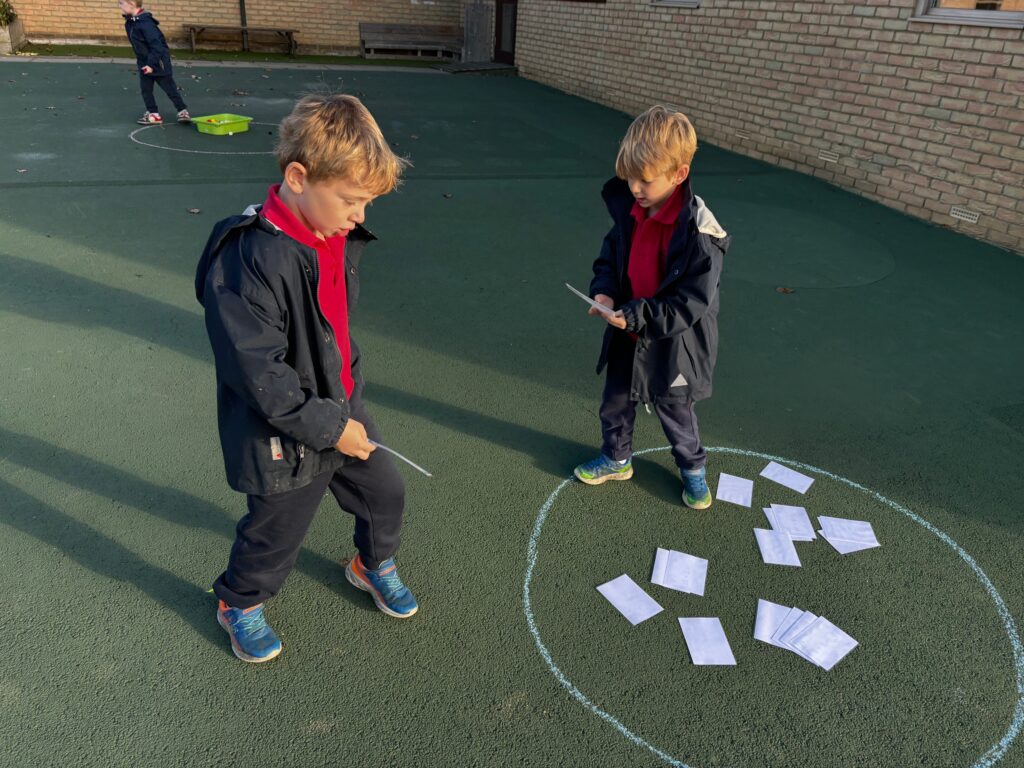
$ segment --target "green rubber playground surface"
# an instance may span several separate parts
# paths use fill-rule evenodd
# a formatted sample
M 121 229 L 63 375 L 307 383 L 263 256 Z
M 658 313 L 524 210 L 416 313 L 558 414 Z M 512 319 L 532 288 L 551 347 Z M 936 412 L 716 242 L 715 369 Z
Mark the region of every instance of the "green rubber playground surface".
M 609 220 L 598 195 L 630 117 L 521 79 L 390 71 L 192 67 L 177 71 L 193 114 L 236 113 L 255 118 L 248 134 L 217 138 L 174 124 L 136 130 L 142 104 L 127 64 L 0 62 L 0 584 L 1 766 L 595 766 L 787 767 L 1024 766 L 1024 745 L 1014 740 L 1024 715 L 1022 547 L 1024 543 L 1024 259 L 906 217 L 821 182 L 703 145 L 694 164 L 694 187 L 734 238 L 723 276 L 720 356 L 714 397 L 698 406 L 713 490 L 722 471 L 756 480 L 752 510 L 722 502 L 699 514 L 681 508 L 677 479 L 656 417 L 638 414 L 634 481 L 593 488 L 565 480 L 598 446 L 601 379 L 593 374 L 602 326 L 561 284 L 584 288 Z M 400 570 L 422 605 L 411 621 L 390 620 L 345 581 L 340 561 L 352 555 L 350 519 L 326 502 L 286 587 L 267 609 L 286 651 L 270 665 L 245 665 L 233 657 L 206 590 L 224 565 L 244 498 L 226 488 L 216 434 L 213 368 L 192 281 L 194 266 L 213 222 L 262 199 L 277 170 L 269 153 L 278 122 L 301 92 L 343 90 L 363 97 L 398 150 L 415 162 L 401 191 L 374 204 L 366 223 L 381 239 L 367 252 L 353 334 L 364 351 L 368 401 L 389 445 L 433 471 L 432 480 L 411 471 Z M 798 544 L 802 569 L 763 565 L 752 534 L 769 503 L 803 504 L 811 514 L 871 520 L 882 547 L 842 557 L 822 541 Z M 829 673 L 751 637 L 759 597 L 822 614 L 861 643 Z M 676 618 L 719 616 L 738 662 L 736 667 L 693 666 Z M 704 598 L 649 584 L 656 547 L 685 551 L 710 561 Z M 594 589 L 626 572 L 666 609 L 633 628 Z M 757 476 L 771 456 L 816 478 L 805 497 Z

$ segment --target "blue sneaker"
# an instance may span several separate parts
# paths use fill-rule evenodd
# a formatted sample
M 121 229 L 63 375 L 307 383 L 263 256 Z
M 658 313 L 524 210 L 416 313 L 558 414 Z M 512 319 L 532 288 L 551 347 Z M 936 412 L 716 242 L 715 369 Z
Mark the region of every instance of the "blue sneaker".
M 409 618 L 417 612 L 418 604 L 410 591 L 399 578 L 394 560 L 390 558 L 381 563 L 377 571 L 365 568 L 358 553 L 346 566 L 346 578 L 356 588 L 370 593 L 376 605 L 382 612 L 397 618 Z
M 627 460 L 624 464 L 610 459 L 602 453 L 598 458 L 577 466 L 574 470 L 574 475 L 582 482 L 589 485 L 598 485 L 610 480 L 629 480 L 633 475 L 631 460 Z
M 683 484 L 682 500 L 687 507 L 697 510 L 708 509 L 712 503 L 712 496 L 705 480 L 706 473 L 705 468 L 702 467 L 696 470 L 686 470 L 681 472 L 681 477 Z
M 232 608 L 223 601 L 219 601 L 217 616 L 218 624 L 228 632 L 234 654 L 243 661 L 257 663 L 271 660 L 282 652 L 282 643 L 266 622 L 263 611 L 264 603 L 245 609 Z

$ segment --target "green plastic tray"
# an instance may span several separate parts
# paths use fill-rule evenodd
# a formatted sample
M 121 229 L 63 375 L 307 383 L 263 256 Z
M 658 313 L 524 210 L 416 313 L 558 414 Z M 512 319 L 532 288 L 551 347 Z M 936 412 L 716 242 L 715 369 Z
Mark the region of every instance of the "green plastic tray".
M 199 132 L 215 135 L 229 135 L 249 131 L 249 124 L 253 118 L 234 114 L 223 113 L 211 115 L 193 117 L 192 122 L 197 128 Z

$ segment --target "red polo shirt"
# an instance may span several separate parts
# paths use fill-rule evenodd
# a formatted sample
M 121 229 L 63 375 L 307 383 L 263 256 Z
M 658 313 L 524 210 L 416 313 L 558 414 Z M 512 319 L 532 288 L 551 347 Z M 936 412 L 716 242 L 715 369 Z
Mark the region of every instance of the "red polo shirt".
M 633 232 L 628 265 L 628 274 L 632 288 L 632 298 L 636 299 L 653 297 L 664 277 L 668 247 L 680 213 L 685 202 L 683 191 L 685 185 L 681 183 L 653 217 L 648 217 L 645 209 L 635 202 L 631 212 L 635 224 Z
M 294 215 L 280 199 L 278 192 L 280 185 L 272 185 L 260 213 L 264 218 L 294 240 L 316 250 L 319 269 L 317 297 L 322 313 L 333 329 L 335 339 L 342 361 L 340 378 L 347 396 L 351 397 L 354 387 L 354 382 L 351 371 L 351 345 L 349 331 L 344 256 L 345 238 L 342 234 L 323 239 L 312 232 Z

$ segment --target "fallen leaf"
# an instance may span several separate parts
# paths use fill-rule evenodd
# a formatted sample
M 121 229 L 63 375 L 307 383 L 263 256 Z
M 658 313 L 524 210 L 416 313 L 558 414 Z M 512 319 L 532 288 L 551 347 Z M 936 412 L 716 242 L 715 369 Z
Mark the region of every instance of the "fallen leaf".
M 197 208 L 188 208 L 187 211 L 190 214 L 199 214 L 201 213 L 201 209 Z
M 776 288 L 776 291 L 781 294 L 790 294 L 794 293 L 795 289 L 781 286 Z
M 247 96 L 251 94 L 247 91 L 241 90 L 234 90 L 231 95 L 240 96 Z

